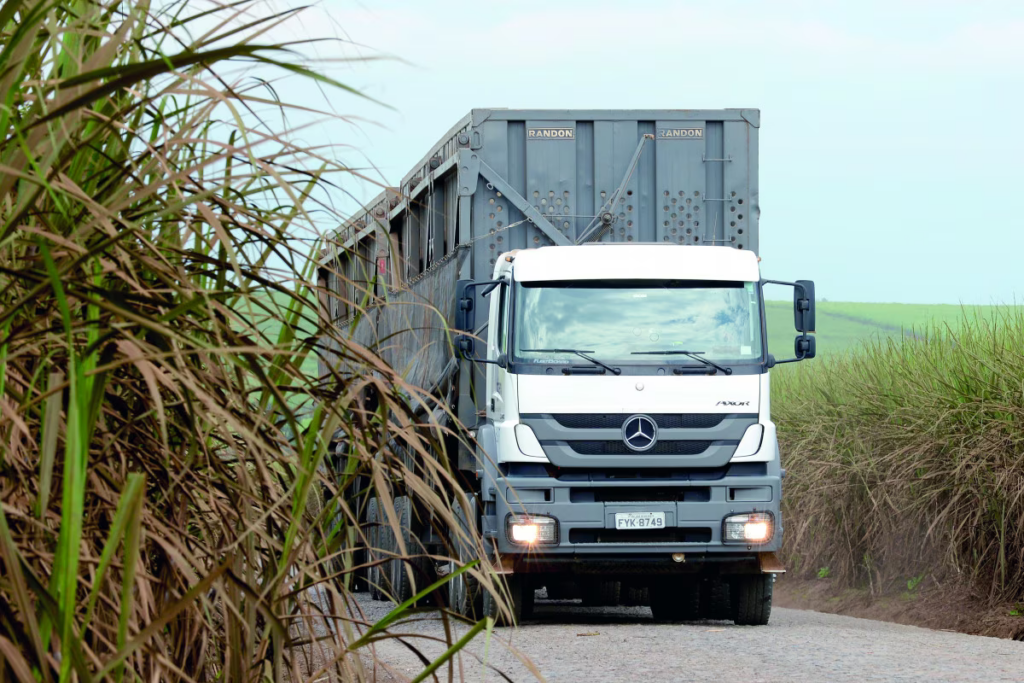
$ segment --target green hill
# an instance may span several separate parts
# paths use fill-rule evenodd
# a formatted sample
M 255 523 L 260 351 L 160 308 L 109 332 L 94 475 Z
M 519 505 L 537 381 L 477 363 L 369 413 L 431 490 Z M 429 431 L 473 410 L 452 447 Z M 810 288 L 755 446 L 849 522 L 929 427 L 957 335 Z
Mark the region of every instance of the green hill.
M 932 323 L 947 324 L 955 330 L 961 325 L 965 316 L 987 318 L 998 307 L 992 306 L 967 306 L 936 304 L 859 303 L 819 301 L 816 308 L 816 325 L 817 351 L 819 355 L 828 355 L 854 349 L 869 340 L 919 332 Z M 792 303 L 788 301 L 770 301 L 765 303 L 770 352 L 778 358 L 792 357 L 794 335 Z

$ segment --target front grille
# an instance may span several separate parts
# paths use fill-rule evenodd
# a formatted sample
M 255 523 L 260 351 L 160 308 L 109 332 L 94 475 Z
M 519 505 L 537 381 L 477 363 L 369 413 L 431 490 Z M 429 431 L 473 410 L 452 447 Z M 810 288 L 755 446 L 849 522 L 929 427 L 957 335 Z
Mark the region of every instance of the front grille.
M 634 530 L 604 529 L 570 529 L 569 538 L 569 543 L 594 544 L 663 543 L 710 543 L 712 539 L 712 530 L 706 527 L 686 528 L 687 527 L 675 528 Z
M 713 442 L 708 440 L 695 441 L 658 441 L 651 449 L 641 452 L 633 451 L 622 441 L 569 441 L 565 443 L 575 452 L 582 455 L 694 455 L 704 453 Z
M 704 429 L 716 427 L 727 418 L 738 417 L 734 415 L 718 414 L 654 414 L 649 416 L 654 419 L 660 429 Z M 553 414 L 552 418 L 564 427 L 574 429 L 621 429 L 624 422 L 630 415 L 626 414 Z
M 570 503 L 591 503 L 595 502 L 606 503 L 661 502 L 710 502 L 710 487 L 672 487 L 646 486 L 644 487 L 602 487 L 574 488 L 570 489 Z

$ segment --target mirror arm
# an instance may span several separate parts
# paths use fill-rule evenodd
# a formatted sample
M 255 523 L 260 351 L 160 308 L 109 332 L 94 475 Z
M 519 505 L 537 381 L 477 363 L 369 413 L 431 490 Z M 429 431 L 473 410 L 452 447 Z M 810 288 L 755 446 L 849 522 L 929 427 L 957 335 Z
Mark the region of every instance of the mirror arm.
M 481 296 L 488 296 L 495 289 L 499 286 L 508 286 L 508 281 L 503 279 L 499 280 L 491 281 L 488 283 L 483 282 L 477 284 L 487 284 L 488 286 L 482 291 L 480 293 Z

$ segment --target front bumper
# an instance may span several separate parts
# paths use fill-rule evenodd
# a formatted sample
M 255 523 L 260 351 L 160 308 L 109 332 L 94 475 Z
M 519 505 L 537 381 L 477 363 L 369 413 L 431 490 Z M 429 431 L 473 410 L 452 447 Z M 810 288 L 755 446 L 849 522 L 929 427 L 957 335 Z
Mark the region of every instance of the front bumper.
M 492 502 L 485 506 L 484 527 L 502 556 L 515 556 L 535 562 L 576 560 L 601 562 L 629 558 L 666 558 L 675 553 L 684 553 L 690 558 L 724 559 L 727 555 L 749 557 L 753 554 L 778 551 L 781 546 L 783 529 L 780 508 L 782 482 L 776 467 L 765 475 L 749 476 L 726 473 L 714 480 L 702 479 L 697 469 L 689 479 L 677 472 L 667 478 L 659 478 L 654 474 L 628 477 L 608 476 L 600 473 L 575 475 L 568 481 L 564 477 L 507 475 L 498 478 L 490 489 Z M 759 544 L 723 543 L 723 520 L 730 515 L 755 511 L 772 513 L 775 522 L 771 541 Z M 558 522 L 557 544 L 528 546 L 511 542 L 505 530 L 508 515 L 525 515 L 553 516 Z M 666 523 L 665 529 L 636 532 L 616 530 L 615 514 L 623 512 L 664 512 Z

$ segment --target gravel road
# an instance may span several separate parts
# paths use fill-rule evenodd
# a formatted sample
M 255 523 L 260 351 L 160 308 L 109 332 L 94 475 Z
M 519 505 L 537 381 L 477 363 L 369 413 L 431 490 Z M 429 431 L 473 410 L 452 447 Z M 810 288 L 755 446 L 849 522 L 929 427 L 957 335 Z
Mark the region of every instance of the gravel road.
M 543 680 L 599 682 L 727 681 L 1024 681 L 1024 643 L 952 633 L 813 612 L 776 608 L 767 627 L 738 627 L 726 622 L 654 624 L 648 608 L 585 608 L 574 602 L 553 603 L 538 599 L 535 616 L 517 629 L 496 628 L 483 665 L 485 638 L 482 633 L 460 659 L 454 680 L 503 681 L 499 671 L 513 681 L 538 680 L 518 654 L 530 658 Z M 391 668 L 396 680 L 411 678 L 424 668 L 408 649 L 392 641 L 377 644 L 377 658 Z M 438 618 L 425 614 L 422 621 L 402 627 L 400 632 L 421 636 L 408 639 L 430 657 L 443 652 L 442 644 L 424 640 L 422 636 L 443 638 L 443 629 Z M 372 621 L 387 613 L 391 604 L 373 601 L 360 593 L 359 604 Z M 438 672 L 441 682 L 447 680 L 447 669 Z M 383 670 L 377 680 L 393 680 Z

